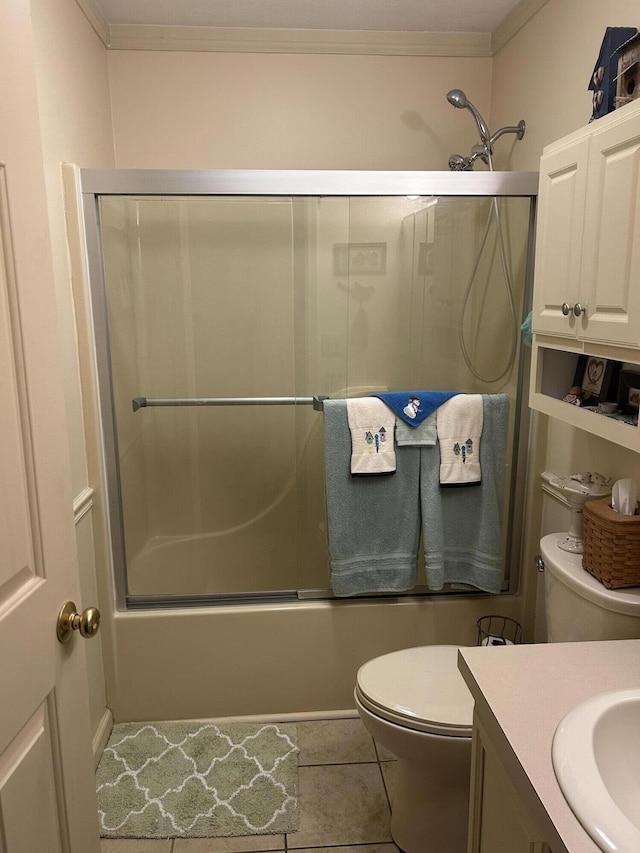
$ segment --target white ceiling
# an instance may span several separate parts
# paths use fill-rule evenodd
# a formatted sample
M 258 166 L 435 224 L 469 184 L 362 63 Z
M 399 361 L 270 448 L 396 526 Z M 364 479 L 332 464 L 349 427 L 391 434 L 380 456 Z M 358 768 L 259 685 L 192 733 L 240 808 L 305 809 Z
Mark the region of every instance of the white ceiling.
M 92 0 L 108 25 L 152 25 L 230 28 L 267 28 L 323 30 L 362 30 L 396 32 L 493 33 L 513 7 L 518 6 L 519 0 Z

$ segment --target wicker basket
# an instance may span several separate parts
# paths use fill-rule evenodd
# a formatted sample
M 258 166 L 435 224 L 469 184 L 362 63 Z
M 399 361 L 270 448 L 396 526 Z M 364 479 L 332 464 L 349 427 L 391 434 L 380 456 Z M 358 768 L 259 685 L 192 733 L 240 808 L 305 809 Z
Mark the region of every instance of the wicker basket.
M 602 500 L 596 500 L 585 502 L 583 510 L 583 568 L 610 590 L 625 587 L 640 586 L 640 518 L 637 507 L 635 516 L 628 516 L 615 511 L 611 508 L 609 498 Z

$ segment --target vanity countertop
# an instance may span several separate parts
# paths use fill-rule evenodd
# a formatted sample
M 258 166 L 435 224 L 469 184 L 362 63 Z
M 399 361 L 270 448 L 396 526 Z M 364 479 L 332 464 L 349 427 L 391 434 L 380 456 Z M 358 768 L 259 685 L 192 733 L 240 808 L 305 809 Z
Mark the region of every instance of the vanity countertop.
M 593 695 L 640 685 L 640 640 L 537 644 L 500 647 L 460 648 L 458 666 L 475 700 L 477 713 L 487 728 L 490 737 L 524 804 L 545 835 L 553 853 L 600 853 L 599 848 L 583 829 L 568 806 L 557 783 L 551 760 L 551 745 L 556 726 L 571 709 Z

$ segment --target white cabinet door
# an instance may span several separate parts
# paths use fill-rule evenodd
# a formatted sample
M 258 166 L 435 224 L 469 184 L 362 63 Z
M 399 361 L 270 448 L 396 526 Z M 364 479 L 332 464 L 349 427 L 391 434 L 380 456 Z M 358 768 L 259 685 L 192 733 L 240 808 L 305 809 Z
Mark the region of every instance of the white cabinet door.
M 467 853 L 539 853 L 551 853 L 539 828 L 535 825 L 525 809 L 482 724 L 476 714 L 473 731 L 469 835 Z
M 582 242 L 587 175 L 588 139 L 582 138 L 565 147 L 543 156 L 541 160 L 538 205 L 538 216 L 533 303 L 533 328 L 535 332 L 575 337 L 578 321 L 572 310 L 579 300 Z
M 589 177 L 584 227 L 582 283 L 586 313 L 584 320 L 579 321 L 579 337 L 590 340 L 636 346 L 640 345 L 640 112 L 634 111 L 626 115 L 624 120 L 602 130 L 596 130 L 591 139 L 589 157 Z
M 62 384 L 57 358 L 56 306 L 48 227 L 37 102 L 29 0 L 0 0 L 0 76 L 3 94 L 0 103 L 0 658 L 0 846 L 2 853 L 97 853 L 99 845 L 84 653 L 80 640 L 61 646 L 56 637 L 56 616 L 66 598 L 78 600 L 79 581 L 74 537 Z

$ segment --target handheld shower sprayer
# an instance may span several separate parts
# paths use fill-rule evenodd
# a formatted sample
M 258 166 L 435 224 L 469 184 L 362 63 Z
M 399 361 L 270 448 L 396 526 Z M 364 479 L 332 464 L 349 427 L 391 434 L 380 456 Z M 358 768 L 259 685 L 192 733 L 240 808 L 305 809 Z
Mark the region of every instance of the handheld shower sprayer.
M 447 93 L 447 100 L 455 107 L 461 109 L 467 108 L 472 113 L 477 125 L 481 140 L 484 145 L 490 145 L 491 141 L 491 134 L 485 121 L 477 109 L 468 99 L 464 91 L 457 89 L 453 89 Z
M 501 136 L 507 133 L 514 133 L 519 141 L 523 138 L 526 128 L 526 124 L 523 119 L 517 125 L 500 128 L 493 136 L 486 122 L 475 106 L 469 100 L 463 90 L 453 89 L 448 92 L 446 96 L 449 103 L 459 109 L 468 109 L 473 116 L 477 126 L 482 145 L 474 146 L 469 157 L 463 157 L 459 155 L 451 155 L 449 162 L 449 168 L 453 171 L 468 171 L 472 169 L 475 161 L 479 156 L 492 170 L 491 157 L 493 153 L 493 145 Z
M 463 304 L 458 331 L 461 349 L 464 360 L 471 373 L 479 380 L 486 383 L 492 383 L 500 381 L 509 375 L 513 367 L 517 348 L 517 319 L 507 252 L 503 233 L 498 199 L 494 196 L 491 202 L 483 234 L 463 299 Z M 467 347 L 465 327 L 465 315 L 470 302 L 474 285 L 488 238 L 492 222 L 496 223 L 497 243 L 502 270 L 510 320 L 510 350 L 504 369 L 489 376 L 481 372 L 475 365 Z M 523 138 L 526 127 L 524 120 L 516 126 L 503 127 L 492 135 L 486 122 L 474 105 L 469 101 L 464 91 L 455 88 L 446 94 L 448 102 L 456 108 L 469 110 L 474 118 L 479 134 L 481 144 L 474 145 L 469 156 L 465 157 L 459 154 L 451 154 L 448 164 L 451 171 L 472 171 L 475 162 L 479 157 L 493 172 L 493 145 L 503 134 L 514 133 L 519 141 Z

